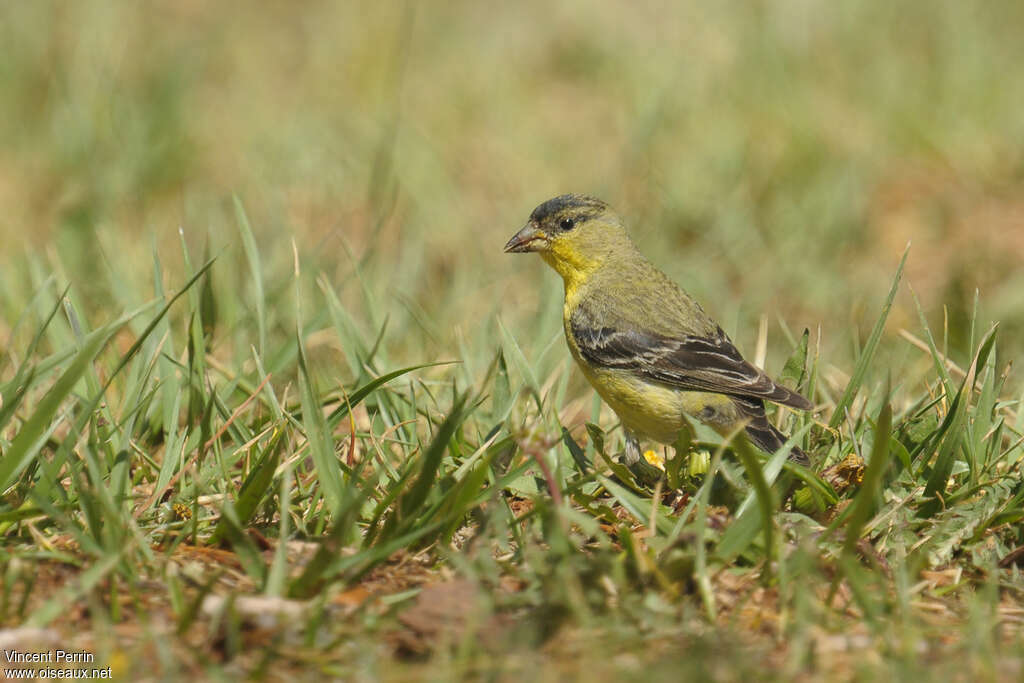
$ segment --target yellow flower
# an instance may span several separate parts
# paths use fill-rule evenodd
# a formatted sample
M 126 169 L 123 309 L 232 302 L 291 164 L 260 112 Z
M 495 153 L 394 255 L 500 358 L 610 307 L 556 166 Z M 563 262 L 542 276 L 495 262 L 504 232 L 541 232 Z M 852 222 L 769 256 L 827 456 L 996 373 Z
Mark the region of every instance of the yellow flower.
M 643 456 L 646 461 L 653 466 L 663 470 L 665 469 L 664 461 L 661 455 L 650 449 L 644 451 Z

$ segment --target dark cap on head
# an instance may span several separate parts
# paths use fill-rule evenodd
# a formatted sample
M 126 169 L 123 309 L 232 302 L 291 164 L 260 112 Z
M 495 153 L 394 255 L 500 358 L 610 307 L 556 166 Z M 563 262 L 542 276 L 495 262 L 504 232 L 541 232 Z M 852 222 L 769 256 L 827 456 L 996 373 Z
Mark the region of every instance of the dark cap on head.
M 530 221 L 541 223 L 547 218 L 558 215 L 569 209 L 582 209 L 585 214 L 598 215 L 608 208 L 606 203 L 593 197 L 577 194 L 565 194 L 545 201 L 535 208 L 530 216 Z

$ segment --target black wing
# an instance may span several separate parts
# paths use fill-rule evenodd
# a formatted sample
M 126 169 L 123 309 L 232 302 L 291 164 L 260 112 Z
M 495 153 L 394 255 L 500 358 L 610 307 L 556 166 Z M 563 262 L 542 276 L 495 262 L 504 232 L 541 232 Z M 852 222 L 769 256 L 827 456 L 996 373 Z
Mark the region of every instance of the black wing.
M 710 337 L 690 336 L 673 338 L 643 331 L 591 326 L 581 317 L 574 317 L 570 321 L 573 334 L 582 356 L 594 365 L 631 370 L 647 378 L 687 390 L 702 391 L 763 399 L 804 410 L 812 409 L 812 405 L 806 398 L 774 382 L 762 371 L 745 361 L 719 326 Z

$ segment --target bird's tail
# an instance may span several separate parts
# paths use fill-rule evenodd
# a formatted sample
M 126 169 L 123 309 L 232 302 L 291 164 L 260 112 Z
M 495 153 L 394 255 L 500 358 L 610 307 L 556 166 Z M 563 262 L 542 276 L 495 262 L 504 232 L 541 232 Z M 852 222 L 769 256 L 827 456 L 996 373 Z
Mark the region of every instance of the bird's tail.
M 744 398 L 740 399 L 734 398 L 742 413 L 748 420 L 745 430 L 747 437 L 759 448 L 769 454 L 774 453 L 782 447 L 788 438 L 772 425 L 767 419 L 762 400 Z M 787 459 L 803 465 L 809 465 L 810 461 L 806 453 L 794 444 Z
M 765 417 L 749 422 L 745 429 L 747 437 L 758 447 L 769 454 L 776 452 L 786 442 L 787 437 L 772 425 Z M 794 444 L 787 459 L 806 466 L 810 464 L 807 454 Z

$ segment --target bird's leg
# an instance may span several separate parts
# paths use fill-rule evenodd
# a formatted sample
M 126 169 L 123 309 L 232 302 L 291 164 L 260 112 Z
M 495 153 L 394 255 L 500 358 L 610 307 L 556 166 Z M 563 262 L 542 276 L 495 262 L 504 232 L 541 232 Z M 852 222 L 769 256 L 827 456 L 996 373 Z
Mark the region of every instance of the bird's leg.
M 641 457 L 641 453 L 639 441 L 636 435 L 626 430 L 625 435 L 625 443 L 624 464 L 630 466 L 638 462 Z

